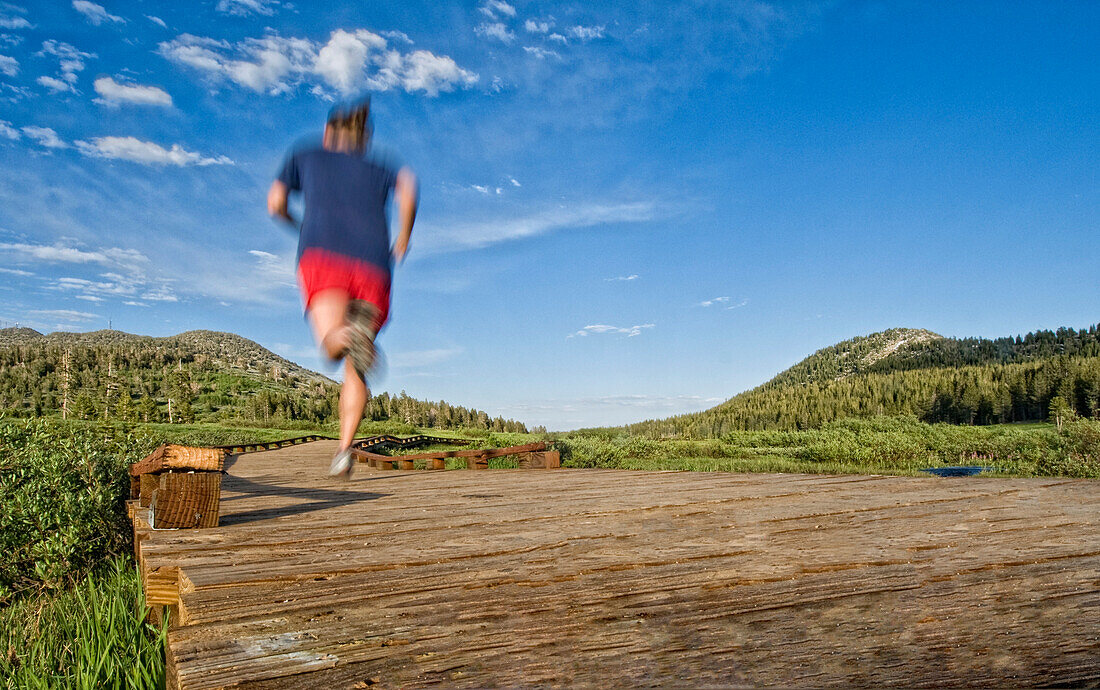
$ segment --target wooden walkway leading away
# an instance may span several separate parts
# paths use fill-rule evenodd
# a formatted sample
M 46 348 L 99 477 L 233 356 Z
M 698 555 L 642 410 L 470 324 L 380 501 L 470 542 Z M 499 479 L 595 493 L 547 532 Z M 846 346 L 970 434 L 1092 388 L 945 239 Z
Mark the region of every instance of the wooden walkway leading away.
M 309 688 L 543 686 L 599 687 L 773 685 L 790 686 L 1097 685 L 1100 681 L 1100 482 L 1081 480 L 899 478 L 871 476 L 769 475 L 592 470 L 395 472 L 363 468 L 348 484 L 325 476 L 335 442 L 323 441 L 230 458 L 222 489 L 220 527 L 200 530 L 152 531 L 137 517 L 140 557 L 149 597 L 174 607 L 168 650 L 170 684 L 180 687 Z

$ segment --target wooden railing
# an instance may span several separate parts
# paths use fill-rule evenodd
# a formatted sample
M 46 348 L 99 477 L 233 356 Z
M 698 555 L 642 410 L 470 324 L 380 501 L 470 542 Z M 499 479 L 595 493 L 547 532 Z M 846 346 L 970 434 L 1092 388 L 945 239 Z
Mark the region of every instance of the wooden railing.
M 289 446 L 322 440 L 334 440 L 333 437 L 315 434 L 275 441 L 224 445 L 210 447 L 224 450 L 230 454 L 238 454 L 268 450 L 272 450 Z

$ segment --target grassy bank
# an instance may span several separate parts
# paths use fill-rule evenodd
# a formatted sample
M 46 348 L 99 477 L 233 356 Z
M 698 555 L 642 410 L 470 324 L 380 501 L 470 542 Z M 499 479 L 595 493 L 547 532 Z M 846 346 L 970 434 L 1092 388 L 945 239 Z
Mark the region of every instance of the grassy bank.
M 167 629 L 154 627 L 144 622 L 145 608 L 142 589 L 131 558 L 119 557 L 102 564 L 81 582 L 68 589 L 28 596 L 0 610 L 0 679 L 4 688 L 72 688 L 76 689 L 123 688 L 160 688 L 164 686 L 164 641 Z
M 620 430 L 588 430 L 552 436 L 566 466 L 657 470 L 662 469 L 753 472 L 860 473 L 917 474 L 921 469 L 957 465 L 978 465 L 996 468 L 996 474 L 1007 476 L 1063 476 L 1100 478 L 1100 422 L 1077 419 L 1064 423 L 1061 429 L 1045 424 L 987 426 L 983 427 L 923 423 L 911 417 L 881 417 L 835 421 L 818 429 L 798 431 L 731 432 L 719 439 L 697 440 L 655 440 L 627 434 Z

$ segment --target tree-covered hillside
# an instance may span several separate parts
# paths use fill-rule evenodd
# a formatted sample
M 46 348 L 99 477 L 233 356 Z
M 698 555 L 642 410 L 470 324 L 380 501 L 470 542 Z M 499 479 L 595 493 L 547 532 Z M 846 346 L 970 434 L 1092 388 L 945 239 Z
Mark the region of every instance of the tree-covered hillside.
M 339 387 L 335 382 L 272 353 L 256 343 L 233 334 L 209 331 L 192 331 L 161 339 L 109 330 L 86 333 L 54 333 L 47 336 L 28 328 L 0 330 L 0 413 L 15 416 L 59 415 L 79 419 L 108 419 L 155 422 L 230 421 L 254 424 L 277 424 L 294 421 L 321 424 L 336 418 Z M 396 396 L 385 393 L 372 397 L 367 415 L 372 420 L 393 420 L 424 427 L 451 428 L 479 428 L 500 431 L 526 431 L 523 424 L 449 403 L 416 400 L 402 393 Z
M 815 428 L 837 419 L 883 415 L 912 415 L 929 422 L 979 425 L 1049 419 L 1052 408 L 1085 417 L 1100 417 L 1100 333 L 1095 325 L 1081 331 L 1067 328 L 993 340 L 945 338 L 924 330 L 894 329 L 846 341 L 817 352 L 766 383 L 703 412 L 628 425 L 629 432 L 654 437 L 712 438 L 740 430 L 785 430 Z

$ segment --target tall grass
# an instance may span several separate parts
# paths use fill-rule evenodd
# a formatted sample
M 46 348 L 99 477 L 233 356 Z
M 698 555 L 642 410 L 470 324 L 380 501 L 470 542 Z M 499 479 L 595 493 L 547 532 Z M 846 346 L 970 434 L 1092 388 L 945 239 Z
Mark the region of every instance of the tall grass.
M 25 597 L 0 611 L 0 680 L 5 688 L 69 688 L 87 690 L 103 688 L 160 688 L 164 686 L 164 644 L 167 628 L 152 626 L 145 622 L 146 611 L 143 592 L 131 558 L 121 557 L 111 560 L 73 588 L 61 593 L 48 593 Z
M 1064 423 L 1060 429 L 1047 425 L 1009 425 L 979 427 L 924 423 L 912 417 L 881 417 L 839 420 L 817 429 L 798 431 L 731 432 L 719 439 L 698 440 L 666 439 L 659 440 L 630 435 L 620 430 L 592 430 L 552 436 L 566 466 L 636 469 L 677 469 L 769 472 L 796 472 L 916 474 L 920 469 L 953 465 L 977 465 L 995 467 L 999 474 L 1013 476 L 1063 476 L 1100 478 L 1100 421 L 1077 419 Z

